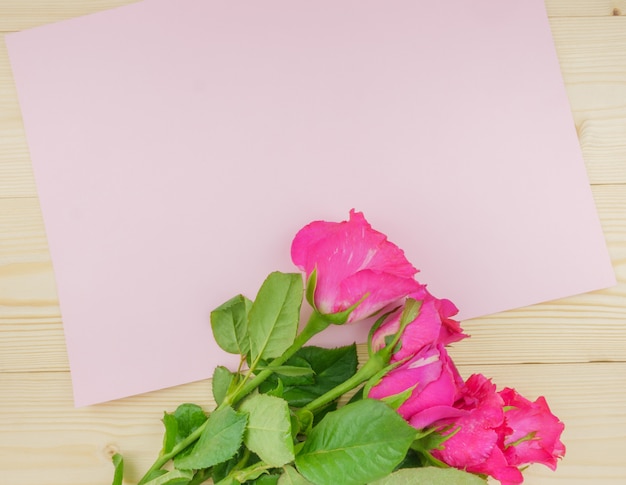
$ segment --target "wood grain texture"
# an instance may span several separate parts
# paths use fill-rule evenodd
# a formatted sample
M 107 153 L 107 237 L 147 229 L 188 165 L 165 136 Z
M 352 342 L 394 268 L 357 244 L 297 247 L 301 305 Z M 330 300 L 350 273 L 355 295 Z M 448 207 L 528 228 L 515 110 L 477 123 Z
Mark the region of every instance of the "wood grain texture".
M 548 0 L 545 2 L 547 12 L 550 17 L 589 17 L 612 16 L 619 16 L 626 15 L 626 0 Z
M 112 478 L 111 455 L 117 451 L 122 452 L 128 461 L 127 483 L 134 483 L 156 457 L 160 447 L 162 434 L 161 418 L 164 411 L 173 411 L 181 401 L 194 402 L 208 410 L 214 407 L 208 382 L 201 382 L 91 407 L 77 409 L 73 408 L 71 383 L 67 372 L 42 372 L 44 373 L 2 374 L 2 387 L 6 393 L 0 410 L 0 483 L 32 485 L 56 484 L 61 485 L 111 484 Z
M 477 371 L 493 378 L 499 387 L 512 386 L 531 399 L 544 394 L 554 411 L 566 424 L 564 439 L 568 452 L 555 474 L 542 466 L 534 466 L 525 473 L 527 485 L 620 485 L 626 482 L 626 349 L 626 48 L 626 0 L 547 0 L 546 5 L 569 99 L 604 232 L 619 283 L 617 287 L 462 322 L 471 339 L 455 344 L 450 351 L 465 377 Z M 16 93 L 4 40 L 0 37 L 0 485 L 109 485 L 112 478 L 111 454 L 120 450 L 127 459 L 127 485 L 133 484 L 154 459 L 160 446 L 162 412 L 173 410 L 180 402 L 195 402 L 212 409 L 209 380 L 81 409 L 73 408 L 69 369 L 53 274 Z M 0 0 L 0 32 L 9 32 L 127 4 L 134 0 Z
M 33 197 L 37 194 L 27 145 L 16 90 L 3 35 L 0 39 L 0 198 L 17 197 Z
M 626 183 L 626 163 L 614 163 L 626 159 L 626 48 L 621 47 L 626 45 L 626 16 L 598 18 L 552 18 L 551 23 L 555 45 L 580 142 L 590 179 L 591 184 Z

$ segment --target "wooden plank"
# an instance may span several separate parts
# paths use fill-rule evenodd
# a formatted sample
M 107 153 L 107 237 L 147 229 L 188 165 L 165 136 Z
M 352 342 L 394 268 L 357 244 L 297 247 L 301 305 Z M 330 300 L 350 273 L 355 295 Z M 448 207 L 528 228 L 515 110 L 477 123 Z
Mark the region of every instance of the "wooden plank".
M 19 105 L 15 86 L 9 62 L 8 54 L 3 36 L 0 36 L 0 198 L 13 197 L 31 197 L 36 195 L 36 189 Z
M 3 276 L 9 276 L 20 273 L 13 271 L 13 266 L 26 263 L 29 267 L 37 263 L 44 263 L 49 264 L 49 255 L 45 231 L 37 199 L 32 198 L 14 199 L 0 199 L 0 266 L 3 270 Z M 5 299 L 8 293 L 3 290 L 2 294 Z M 15 287 L 13 291 L 19 291 Z
M 579 120 L 578 131 L 579 140 L 590 179 L 595 184 L 603 184 L 624 183 L 626 179 L 626 163 L 615 163 L 620 160 L 626 160 L 626 92 L 623 98 L 625 105 L 623 110 L 608 109 L 605 116 L 601 118 L 594 116 L 594 113 L 582 109 L 574 111 L 574 117 Z M 582 93 L 579 86 L 570 84 L 567 88 L 573 106 L 590 99 L 593 95 L 590 90 Z M 615 117 L 611 118 L 611 111 L 615 112 Z
M 473 337 L 454 346 L 453 355 L 463 364 L 519 363 L 528 362 L 582 362 L 624 359 L 624 343 L 626 339 L 626 236 L 626 186 L 594 186 L 594 193 L 619 282 L 617 287 L 463 322 L 464 327 Z M 68 366 L 54 280 L 38 205 L 35 199 L 0 199 L 0 314 L 0 329 L 7 337 L 0 340 L 0 371 L 20 371 L 67 370 Z
M 550 21 L 555 45 L 561 67 L 566 83 L 609 86 L 614 85 L 623 87 L 624 83 L 626 53 L 619 47 L 623 45 L 626 34 L 626 17 L 608 17 L 606 18 L 555 18 Z M 621 99 L 619 106 L 623 107 L 623 97 L 617 96 L 624 91 L 611 90 L 603 101 Z M 614 107 L 609 102 L 609 107 Z
M 586 17 L 609 16 L 620 16 L 626 14 L 626 0 L 546 0 L 546 9 L 549 17 Z
M 43 222 L 41 216 L 38 201 L 32 197 L 20 199 L 0 199 L 0 331 L 4 337 L 0 341 L 0 372 L 11 370 L 68 370 L 68 366 L 53 271 L 49 255 Z
M 36 197 L 37 191 L 25 137 L 20 123 L 11 124 L 12 126 L 3 125 L 0 129 L 0 198 Z
M 626 16 L 601 18 L 557 18 L 551 20 L 553 35 L 566 89 L 591 183 L 600 184 L 626 182 L 626 164 L 613 163 L 626 157 L 626 49 L 616 47 L 626 45 Z
M 194 402 L 212 410 L 214 404 L 210 396 L 210 383 L 206 381 L 86 408 L 77 409 L 73 408 L 71 384 L 68 373 L 47 372 L 43 373 L 3 374 L 0 378 L 0 393 L 3 397 L 0 409 L 0 475 L 3 484 L 20 485 L 58 485 L 111 484 L 113 470 L 110 459 L 114 452 L 121 451 L 128 460 L 126 476 L 136 479 L 146 470 L 157 455 L 161 444 L 162 426 L 160 420 L 165 410 L 172 411 L 181 402 Z
M 112 471 L 109 456 L 119 450 L 127 459 L 127 483 L 134 483 L 149 466 L 160 449 L 162 428 L 160 421 L 163 411 L 172 411 L 181 402 L 194 402 L 212 410 L 209 380 L 81 409 L 72 408 L 70 380 L 67 373 L 3 374 L 0 383 L 4 403 L 0 408 L 0 464 L 3 482 L 13 485 L 36 485 L 111 484 Z M 563 438 L 568 450 L 556 473 L 535 465 L 526 472 L 526 485 L 581 485 L 591 483 L 618 485 L 626 478 L 626 463 L 623 459 L 623 442 L 626 430 L 626 363 L 592 364 L 461 366 L 460 371 L 465 377 L 477 371 L 493 378 L 498 387 L 514 387 L 531 399 L 545 395 L 554 413 L 567 424 Z

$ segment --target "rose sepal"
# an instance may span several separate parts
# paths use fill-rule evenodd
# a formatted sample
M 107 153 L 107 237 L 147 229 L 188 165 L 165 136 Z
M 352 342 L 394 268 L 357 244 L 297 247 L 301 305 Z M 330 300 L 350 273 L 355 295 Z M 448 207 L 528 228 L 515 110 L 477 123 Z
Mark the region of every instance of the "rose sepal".
M 372 344 L 373 336 L 375 332 L 382 324 L 386 316 L 395 311 L 393 310 L 379 319 L 370 331 L 368 338 L 368 351 L 371 356 L 377 354 L 381 356 L 387 362 L 391 361 L 391 357 L 398 349 L 397 347 L 402 344 L 400 340 L 407 326 L 411 323 L 418 317 L 422 304 L 422 302 L 408 297 L 405 301 L 403 310 L 400 319 L 400 324 L 397 332 L 390 337 L 390 342 L 381 349 L 375 352 L 373 351 Z
M 351 313 L 369 296 L 368 292 L 355 303 L 345 310 L 340 312 L 326 314 L 320 311 L 315 302 L 315 293 L 317 285 L 317 268 L 315 268 L 308 277 L 306 283 L 305 298 L 315 312 L 319 313 L 323 318 L 335 325 L 342 325 L 346 323 L 349 318 Z
M 306 283 L 306 287 L 305 296 L 307 301 L 311 306 L 314 310 L 318 311 L 316 306 L 314 297 L 317 284 L 317 269 L 315 267 L 307 279 Z
M 344 311 L 331 314 L 323 314 L 324 317 L 334 325 L 341 325 L 345 324 L 348 320 L 351 314 L 368 296 L 366 293 L 361 299 Z

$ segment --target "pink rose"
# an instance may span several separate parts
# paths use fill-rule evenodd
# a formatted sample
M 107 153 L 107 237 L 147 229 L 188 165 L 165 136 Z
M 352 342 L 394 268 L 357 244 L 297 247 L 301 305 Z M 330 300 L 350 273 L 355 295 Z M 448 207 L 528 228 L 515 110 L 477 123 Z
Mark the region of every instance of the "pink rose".
M 413 426 L 419 429 L 425 428 L 435 422 L 443 419 L 456 417 L 463 413 L 452 406 L 460 396 L 459 389 L 463 384 L 462 379 L 442 344 L 425 346 L 411 359 L 397 368 L 392 370 L 385 375 L 377 385 L 370 390 L 368 397 L 375 399 L 380 399 L 400 393 L 414 387 L 409 398 L 398 408 L 398 412 Z
M 509 463 L 518 466 L 534 463 L 541 463 L 553 470 L 556 470 L 557 460 L 565 454 L 565 445 L 559 440 L 565 426 L 551 412 L 544 397 L 539 397 L 536 401 L 532 402 L 520 395 L 514 389 L 506 388 L 498 393 L 504 401 L 505 411 L 504 415 L 508 426 L 512 429 L 512 433 L 506 436 L 504 443 L 505 447 L 504 453 Z
M 498 393 L 494 384 L 482 375 L 473 375 L 466 381 L 461 397 L 454 406 L 465 413 L 458 418 L 441 420 L 434 425 L 442 427 L 452 425 L 451 429 L 443 433 L 453 434 L 443 445 L 442 449 L 432 451 L 433 456 L 451 466 L 471 472 L 491 476 L 499 480 L 502 485 L 517 485 L 523 483 L 523 477 L 518 467 L 534 463 L 542 463 L 555 470 L 557 460 L 565 454 L 565 448 L 560 439 L 564 426 L 550 411 L 543 396 L 532 402 L 518 394 L 515 390 L 506 388 Z
M 474 473 L 488 475 L 497 479 L 504 485 L 517 485 L 523 482 L 522 474 L 517 467 L 509 464 L 503 451 L 504 447 L 504 436 L 512 431 L 506 427 L 503 408 L 504 403 L 501 397 L 497 394 L 495 385 L 481 374 L 471 376 L 466 382 L 462 397 L 454 406 L 465 413 L 454 420 L 445 420 L 436 424 L 443 426 L 453 424 L 452 429 L 447 433 L 452 433 L 451 437 L 443 443 L 443 449 L 431 450 L 434 457 L 453 467 L 461 469 Z
M 424 284 L 416 291 L 407 296 L 422 303 L 417 318 L 406 326 L 401 337 L 401 348 L 392 355 L 392 361 L 399 361 L 417 354 L 424 346 L 438 343 L 445 345 L 461 340 L 468 336 L 463 334 L 459 322 L 450 318 L 459 312 L 452 302 L 446 299 L 437 299 L 428 292 Z M 372 338 L 372 346 L 374 350 L 379 350 L 386 345 L 386 337 L 396 334 L 400 327 L 400 319 L 404 308 L 400 308 L 386 318 L 385 322 L 377 329 Z
M 295 237 L 292 244 L 291 252 L 293 263 L 306 273 L 307 279 L 315 269 L 317 278 L 312 304 L 321 314 L 333 314 L 345 311 L 360 301 L 364 299 L 349 316 L 347 321 L 352 322 L 372 315 L 389 304 L 399 300 L 419 288 L 419 283 L 413 278 L 417 271 L 406 259 L 402 250 L 388 240 L 385 235 L 371 228 L 362 213 L 351 210 L 349 221 L 335 222 L 315 221 L 302 228 Z

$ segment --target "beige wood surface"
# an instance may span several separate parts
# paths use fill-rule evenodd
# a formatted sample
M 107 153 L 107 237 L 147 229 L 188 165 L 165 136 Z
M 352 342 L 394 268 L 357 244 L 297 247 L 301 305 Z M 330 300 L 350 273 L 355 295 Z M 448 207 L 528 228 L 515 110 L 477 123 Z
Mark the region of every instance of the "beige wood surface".
M 546 0 L 546 4 L 572 110 L 593 191 L 619 284 L 613 288 L 463 322 L 472 339 L 456 345 L 452 352 L 464 376 L 477 371 L 493 377 L 500 386 L 510 385 L 529 397 L 545 394 L 554 411 L 566 424 L 564 439 L 569 451 L 555 473 L 536 465 L 525 472 L 527 485 L 625 484 L 626 476 L 626 0 Z M 15 89 L 4 42 L 0 36 L 0 485 L 108 485 L 112 478 L 111 454 L 118 449 L 127 457 L 127 484 L 134 483 L 154 458 L 160 446 L 161 414 L 182 402 L 195 402 L 211 408 L 210 384 L 206 381 L 81 409 L 73 409 L 69 370 L 53 275 Z M 0 34 L 128 4 L 130 0 L 0 0 Z

